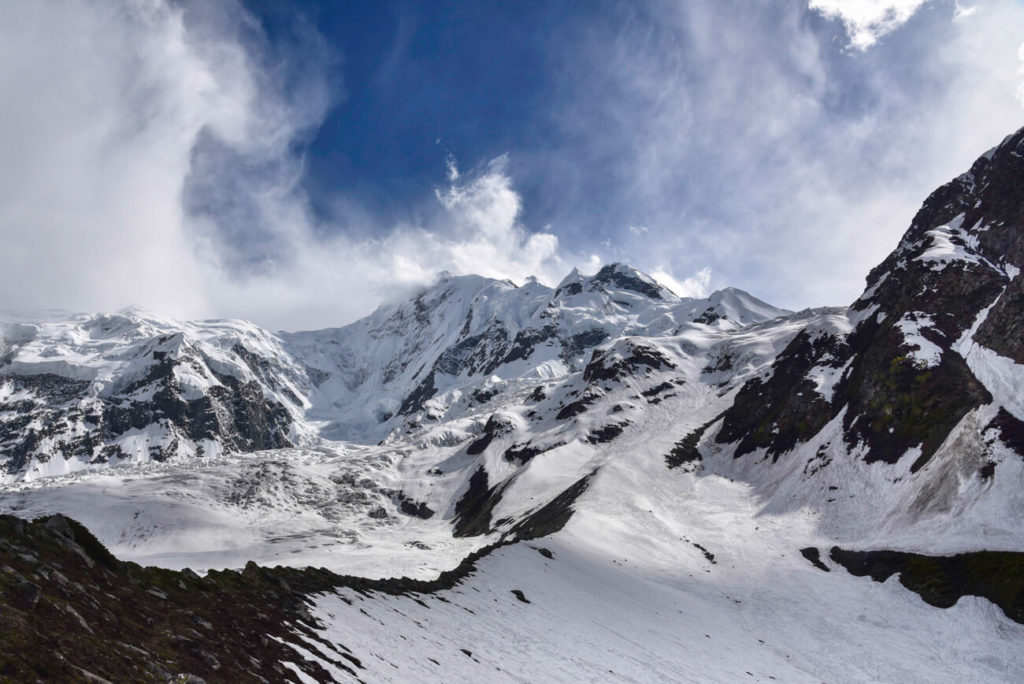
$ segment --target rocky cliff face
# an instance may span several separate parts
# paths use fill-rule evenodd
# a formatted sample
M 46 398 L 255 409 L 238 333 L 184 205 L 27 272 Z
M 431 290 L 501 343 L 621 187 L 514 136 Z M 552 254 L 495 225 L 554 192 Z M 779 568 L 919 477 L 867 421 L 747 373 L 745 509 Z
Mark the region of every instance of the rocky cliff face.
M 9 475 L 46 476 L 97 464 L 155 461 L 289 446 L 302 437 L 292 424 L 302 415 L 304 374 L 267 334 L 243 322 L 184 326 L 139 314 L 74 317 L 56 322 L 5 324 L 0 333 L 0 469 Z
M 931 495 L 913 494 L 918 510 L 934 506 L 949 508 L 958 494 L 1001 477 L 1018 478 L 1015 460 L 1024 457 L 1019 436 L 1024 433 L 1024 368 L 1021 364 L 1022 282 L 1019 276 L 1024 257 L 1024 129 L 1012 135 L 976 161 L 968 172 L 935 191 L 925 202 L 894 252 L 868 275 L 867 288 L 837 325 L 823 327 L 817 322 L 796 336 L 775 360 L 770 372 L 747 383 L 723 418 L 713 440 L 738 458 L 763 455 L 777 461 L 783 453 L 805 461 L 804 475 L 856 461 L 899 466 L 887 477 L 894 485 L 908 476 Z M 941 464 L 926 468 L 941 453 Z
M 919 211 L 897 249 L 868 276 L 868 291 L 852 306 L 852 315 L 862 319 L 849 341 L 856 358 L 838 394 L 851 405 L 844 423 L 848 444 L 868 443 L 870 457 L 886 461 L 896 460 L 914 446 L 921 446 L 912 468 L 921 468 L 968 412 L 997 400 L 970 367 L 970 348 L 977 345 L 1010 360 L 1019 361 L 1021 315 L 1018 274 L 1024 262 L 1024 177 L 1024 132 L 1018 132 L 975 162 L 970 171 L 934 192 Z

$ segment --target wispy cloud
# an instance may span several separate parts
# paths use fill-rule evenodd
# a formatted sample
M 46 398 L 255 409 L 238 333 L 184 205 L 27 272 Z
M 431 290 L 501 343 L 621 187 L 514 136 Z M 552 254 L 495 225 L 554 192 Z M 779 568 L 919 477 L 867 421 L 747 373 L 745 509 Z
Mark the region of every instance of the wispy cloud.
M 537 166 L 557 166 L 560 158 L 576 160 L 560 174 L 566 211 L 557 217 L 556 226 L 584 225 L 575 235 L 560 233 L 564 243 L 587 239 L 591 227 L 608 217 L 622 226 L 615 255 L 643 268 L 670 262 L 675 272 L 691 273 L 710 265 L 715 286 L 734 285 L 789 308 L 851 302 L 863 287 L 864 275 L 893 248 L 928 192 L 967 168 L 981 152 L 1024 123 L 1016 93 L 1019 81 L 1017 50 L 1024 31 L 1024 6 L 1010 0 L 993 0 L 973 14 L 954 20 L 954 2 L 912 3 L 920 14 L 900 27 L 896 19 L 910 16 L 910 3 L 889 12 L 851 3 L 844 17 L 891 37 L 864 50 L 847 50 L 818 12 L 796 2 L 711 2 L 622 4 L 614 17 L 581 30 L 563 51 L 565 80 L 555 116 L 574 148 L 557 150 Z M 626 228 L 640 216 L 648 232 L 642 241 Z M 597 210 L 585 218 L 574 212 L 597 203 Z
M 275 259 L 269 268 L 235 272 L 216 271 L 219 279 L 208 291 L 218 310 L 231 310 L 240 316 L 273 323 L 286 328 L 340 324 L 367 313 L 381 302 L 409 294 L 414 289 L 433 280 L 439 272 L 470 273 L 522 282 L 532 274 L 551 286 L 573 265 L 592 271 L 596 266 L 589 255 L 569 258 L 560 251 L 558 238 L 554 234 L 527 231 L 520 222 L 521 200 L 505 170 L 505 158 L 499 158 L 474 171 L 450 175 L 450 183 L 436 192 L 440 211 L 422 222 L 391 227 L 379 234 L 360 239 L 339 231 L 321 234 L 314 233 L 307 212 L 299 210 L 294 229 L 286 230 L 289 252 L 285 258 Z
M 573 265 L 592 271 L 604 260 L 625 260 L 646 269 L 681 295 L 698 296 L 714 285 L 733 284 L 789 308 L 851 301 L 868 269 L 893 246 L 924 196 L 1021 123 L 1020 50 L 1024 7 L 1012 0 L 990 0 L 971 14 L 955 2 L 812 3 L 736 1 L 613 3 L 613 12 L 585 18 L 548 50 L 556 86 L 543 117 L 552 124 L 551 146 L 517 149 L 492 161 L 439 159 L 437 194 L 396 212 L 406 218 L 386 221 L 339 189 L 330 224 L 317 217 L 303 187 L 305 145 L 332 106 L 344 106 L 337 51 L 298 19 L 289 39 L 270 41 L 240 3 L 70 0 L 61 3 L 0 3 L 0 160 L 0 308 L 110 309 L 136 304 L 181 316 L 241 316 L 272 326 L 296 328 L 341 324 L 447 270 L 521 280 L 532 273 L 553 284 Z M 516 184 L 526 175 L 556 209 L 538 230 Z M 836 26 L 821 16 L 841 21 L 853 50 L 831 43 Z
M 977 9 L 977 5 L 969 5 L 971 6 L 964 5 L 957 1 L 955 3 L 954 18 L 955 22 L 964 19 L 975 13 Z
M 202 258 L 194 253 L 180 200 L 194 140 L 206 126 L 222 131 L 244 129 L 249 111 L 239 93 L 224 95 L 217 76 L 189 45 L 180 13 L 158 3 L 61 3 L 4 3 L 0 8 L 0 87 L 4 112 L 0 135 L 0 304 L 10 307 L 91 307 L 116 305 L 129 294 L 147 305 L 180 312 L 203 306 Z
M 711 280 L 712 271 L 708 266 L 700 270 L 693 275 L 682 280 L 678 280 L 664 265 L 652 270 L 650 275 L 661 284 L 676 294 L 682 297 L 701 298 L 708 296 L 708 287 Z
M 314 218 L 301 184 L 302 140 L 320 123 L 337 92 L 327 91 L 327 77 L 337 57 L 308 26 L 297 25 L 294 46 L 271 45 L 242 6 L 228 2 L 171 4 L 159 0 L 73 1 L 62 3 L 6 3 L 0 6 L 0 86 L 6 115 L 0 131 L 0 308 L 113 309 L 135 304 L 182 316 L 237 315 L 282 328 L 341 324 L 369 311 L 381 301 L 429 281 L 441 270 L 519 279 L 535 274 L 553 283 L 570 267 L 554 234 L 528 231 L 520 222 L 521 204 L 501 158 L 462 175 L 451 158 L 446 186 L 438 190 L 435 208 L 396 226 L 373 225 L 373 217 L 352 209 L 364 225 L 322 225 Z
M 826 16 L 840 19 L 845 25 L 852 47 L 863 50 L 872 46 L 882 37 L 896 29 L 912 17 L 922 5 L 926 4 L 929 0 L 810 0 L 809 4 L 810 8 L 821 12 Z M 957 3 L 957 14 L 963 12 Z

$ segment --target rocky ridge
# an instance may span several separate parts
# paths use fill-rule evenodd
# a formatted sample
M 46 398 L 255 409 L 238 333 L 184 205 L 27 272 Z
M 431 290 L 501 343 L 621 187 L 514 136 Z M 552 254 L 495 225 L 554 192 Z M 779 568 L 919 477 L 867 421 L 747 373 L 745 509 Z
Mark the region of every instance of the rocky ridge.
M 1019 131 L 977 160 L 970 171 L 935 191 L 925 202 L 895 251 L 867 276 L 867 289 L 846 313 L 847 324 L 828 327 L 813 326 L 798 334 L 774 362 L 769 378 L 757 378 L 745 386 L 724 418 L 715 438 L 718 443 L 737 443 L 736 457 L 758 450 L 773 458 L 811 441 L 836 419 L 841 419 L 844 448 L 868 462 L 892 463 L 909 458 L 911 474 L 923 468 L 968 415 L 987 415 L 980 431 L 1018 451 L 1015 436 L 1024 431 L 1024 408 L 1012 389 L 1019 381 L 1020 278 L 1020 264 L 1024 264 L 1024 196 L 1020 189 L 1024 171 L 1024 132 Z M 990 478 L 996 457 L 983 447 L 970 456 Z

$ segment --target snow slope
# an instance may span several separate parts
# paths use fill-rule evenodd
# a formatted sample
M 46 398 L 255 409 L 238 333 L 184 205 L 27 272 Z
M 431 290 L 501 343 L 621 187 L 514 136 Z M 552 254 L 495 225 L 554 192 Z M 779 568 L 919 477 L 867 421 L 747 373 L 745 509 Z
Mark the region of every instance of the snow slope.
M 658 436 L 666 453 L 681 432 L 656 406 L 705 421 L 728 405 L 730 385 L 766 367 L 781 347 L 807 322 L 806 313 L 740 330 L 725 330 L 699 323 L 683 324 L 679 335 L 657 338 L 623 338 L 607 344 L 584 368 L 552 378 L 526 378 L 500 383 L 485 400 L 453 405 L 455 417 L 423 423 L 395 434 L 377 446 L 320 440 L 316 446 L 197 457 L 129 466 L 106 463 L 90 465 L 69 474 L 9 483 L 0 493 L 2 509 L 30 518 L 58 509 L 84 522 L 120 557 L 138 562 L 199 569 L 240 566 L 248 560 L 293 565 L 324 565 L 338 572 L 375 577 L 405 575 L 427 578 L 456 565 L 462 557 L 492 540 L 573 483 L 607 462 L 615 443 L 651 433 Z M 482 474 L 500 493 L 480 534 L 452 539 L 452 527 L 473 478 Z M 709 365 L 727 355 L 730 371 L 709 371 Z M 652 355 L 657 365 L 629 365 Z M 422 505 L 425 518 L 409 513 Z
M 540 454 L 530 461 L 500 503 L 495 518 L 534 510 L 577 478 L 597 470 L 565 528 L 551 536 L 504 547 L 479 561 L 477 571 L 453 589 L 426 595 L 394 596 L 345 590 L 318 596 L 312 609 L 322 641 L 294 636 L 295 657 L 316 659 L 341 682 L 353 679 L 333 661 L 351 664 L 340 652 L 359 659 L 363 681 L 735 681 L 1018 681 L 1024 672 L 1020 645 L 1024 630 L 983 599 L 965 598 L 948 612 L 931 607 L 892 580 L 882 585 L 851 576 L 825 558 L 829 573 L 816 569 L 798 551 L 837 543 L 825 525 L 829 514 L 816 503 L 779 511 L 758 487 L 717 471 L 735 461 L 713 456 L 684 468 L 667 469 L 664 458 L 679 436 L 713 418 L 731 399 L 703 383 L 687 382 L 633 416 L 634 422 L 619 439 Z M 23 513 L 59 506 L 104 531 L 88 514 L 123 486 L 127 501 L 154 515 L 149 522 L 181 520 L 181 505 L 208 507 L 199 517 L 207 528 L 227 519 L 217 561 L 237 566 L 262 547 L 262 562 L 324 565 L 338 571 L 377 576 L 385 567 L 410 576 L 430 577 L 475 546 L 496 537 L 453 539 L 435 521 L 401 516 L 385 496 L 364 504 L 385 506 L 397 522 L 389 526 L 349 528 L 359 507 L 339 508 L 311 525 L 295 505 L 306 484 L 288 485 L 283 477 L 246 479 L 242 488 L 253 516 L 242 519 L 226 505 L 217 519 L 210 512 L 229 497 L 214 494 L 234 476 L 296 454 L 287 449 L 201 466 L 190 483 L 174 464 L 148 466 L 165 472 L 118 485 L 108 474 L 79 474 L 80 481 L 55 487 L 56 481 L 27 483 L 20 494 Z M 382 487 L 396 486 L 417 464 L 449 459 L 460 447 L 432 446 L 392 464 L 372 458 L 389 447 L 362 447 L 363 453 L 310 451 L 295 480 L 313 480 L 347 466 L 369 472 L 359 460 L 376 463 Z M 123 555 L 138 541 L 136 559 L 202 567 L 202 552 L 189 556 L 184 538 L 199 529 L 186 517 L 176 535 L 165 529 L 114 548 Z M 589 413 L 576 416 L 578 434 L 588 434 L 611 408 L 660 380 L 660 376 L 609 389 Z M 771 345 L 762 331 L 749 333 L 747 345 L 731 339 L 737 358 L 767 358 L 802 326 L 798 320 Z M 224 543 L 248 526 L 293 530 L 300 540 L 251 540 L 236 550 Z M 717 349 L 707 334 L 691 333 L 659 344 L 659 348 Z M 702 351 L 695 359 L 678 352 L 671 358 L 686 379 L 700 378 L 707 360 Z M 335 539 L 336 548 L 325 543 L 331 529 L 357 529 L 362 545 Z M 157 496 L 178 500 L 178 510 L 163 510 L 151 504 Z M 963 524 L 961 539 L 970 538 L 969 520 L 945 522 L 946 534 Z M 459 546 L 426 549 L 406 543 L 417 539 L 429 547 L 444 539 Z M 112 530 L 125 512 L 105 511 Z M 422 439 L 441 428 L 433 425 L 419 432 Z M 330 492 L 312 509 L 329 507 Z M 860 504 L 867 511 L 875 499 L 865 495 Z M 179 545 L 159 558 L 164 543 Z
M 1024 631 L 983 599 L 965 598 L 949 611 L 935 610 L 892 580 L 881 585 L 850 576 L 834 565 L 828 574 L 811 566 L 795 549 L 821 540 L 806 515 L 758 516 L 756 500 L 746 486 L 724 478 L 651 472 L 640 479 L 630 466 L 630 482 L 610 475 L 597 481 L 564 531 L 549 539 L 503 548 L 481 562 L 477 573 L 455 589 L 433 595 L 396 597 L 344 591 L 319 597 L 315 610 L 325 641 L 356 656 L 366 668 L 357 672 L 366 681 L 610 681 L 761 682 L 880 681 L 903 682 L 1018 681 L 1024 672 L 1024 658 L 1019 647 Z M 296 639 L 295 650 L 331 668 L 325 657 L 339 658 L 329 647 Z M 351 681 L 344 673 L 334 668 L 338 681 Z M 715 555 L 712 563 L 694 543 Z

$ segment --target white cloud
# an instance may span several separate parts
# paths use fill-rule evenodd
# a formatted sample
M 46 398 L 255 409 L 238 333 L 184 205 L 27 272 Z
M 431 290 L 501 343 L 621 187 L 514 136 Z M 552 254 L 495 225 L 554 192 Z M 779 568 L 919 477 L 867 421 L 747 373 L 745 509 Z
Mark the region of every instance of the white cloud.
M 1018 60 L 1021 64 L 1018 73 L 1024 76 L 1024 42 L 1018 48 Z M 1016 90 L 1016 97 L 1024 107 L 1024 81 L 1022 81 Z
M 106 307 L 118 305 L 128 291 L 151 306 L 178 312 L 201 308 L 200 261 L 191 250 L 179 198 L 189 166 L 190 143 L 207 122 L 227 123 L 240 113 L 215 96 L 215 78 L 187 45 L 180 13 L 155 3 L 134 3 L 122 7 L 100 3 L 4 3 L 0 8 L 0 85 L 4 114 L 0 135 L 0 304 L 10 307 Z
M 447 161 L 448 186 L 438 192 L 441 211 L 415 223 L 350 230 L 317 225 L 298 181 L 303 161 L 293 151 L 295 139 L 320 122 L 329 104 L 324 71 L 327 60 L 311 35 L 297 69 L 271 54 L 273 68 L 264 67 L 260 31 L 238 4 L 197 2 L 182 9 L 161 0 L 71 0 L 61 3 L 3 3 L 0 7 L 0 85 L 5 115 L 0 140 L 0 308 L 106 310 L 136 305 L 179 316 L 238 316 L 276 327 L 310 327 L 342 324 L 446 270 L 522 280 L 531 274 L 553 284 L 570 268 L 553 233 L 528 231 L 520 222 L 521 204 L 501 157 L 474 173 L 460 173 L 453 158 Z
M 522 282 L 532 274 L 550 286 L 558 282 L 571 265 L 559 253 L 558 238 L 552 234 L 528 232 L 519 222 L 521 200 L 504 168 L 505 160 L 499 157 L 475 174 L 461 173 L 455 181 L 437 193 L 444 211 L 429 226 L 402 225 L 386 232 L 383 236 L 358 240 L 339 233 L 330 238 L 316 238 L 302 231 L 289 242 L 294 254 L 271 273 L 225 278 L 218 289 L 221 308 L 236 311 L 244 317 L 272 321 L 284 327 L 337 324 L 367 313 L 381 301 L 401 296 L 434 278 L 441 270 L 461 275 L 470 273 Z M 582 257 L 571 263 L 582 266 L 589 261 Z
M 968 168 L 978 155 L 1024 123 L 1024 113 L 1016 96 L 1021 77 L 1017 52 L 1024 29 L 1024 5 L 1013 0 L 991 0 L 975 13 L 954 23 L 951 0 L 922 16 L 900 40 L 885 41 L 866 51 L 842 52 L 816 22 L 807 21 L 808 6 L 789 2 L 716 2 L 662 3 L 648 13 L 625 13 L 611 34 L 595 29 L 566 53 L 571 77 L 562 106 L 563 127 L 582 143 L 573 151 L 582 170 L 603 164 L 602 213 L 643 217 L 649 232 L 641 242 L 624 231 L 616 257 L 643 269 L 670 262 L 677 272 L 692 272 L 710 264 L 718 282 L 743 288 L 768 301 L 793 309 L 852 302 L 863 289 L 865 275 L 892 250 L 929 192 Z M 570 207 L 586 203 L 587 194 L 570 195 L 580 183 L 564 192 Z M 577 66 L 584 62 L 602 65 L 592 70 Z
M 845 25 L 852 47 L 862 50 L 871 47 L 882 37 L 896 29 L 912 17 L 917 10 L 930 0 L 810 0 L 809 7 L 820 12 L 827 17 L 840 19 Z
M 212 270 L 207 295 L 214 310 L 287 329 L 340 325 L 367 313 L 384 301 L 407 296 L 416 288 L 435 279 L 439 272 L 480 275 L 522 282 L 530 275 L 549 285 L 556 284 L 572 265 L 591 268 L 595 256 L 568 258 L 560 252 L 558 239 L 554 234 L 528 231 L 520 222 L 521 199 L 513 187 L 502 156 L 474 173 L 449 174 L 450 184 L 436 192 L 442 211 L 425 225 L 399 224 L 376 237 L 357 239 L 341 231 L 326 237 L 316 235 L 301 198 L 279 199 L 263 209 L 278 218 L 271 222 L 286 239 L 287 255 L 260 269 L 229 272 L 222 268 Z
M 670 270 L 664 267 L 658 267 L 649 274 L 659 283 L 681 297 L 698 298 L 705 298 L 708 294 L 708 288 L 711 279 L 712 271 L 710 267 L 704 267 L 691 276 L 679 281 L 671 274 Z
M 978 8 L 977 5 L 965 6 L 958 2 L 955 2 L 954 17 L 954 21 L 960 21 L 974 14 Z
M 178 316 L 240 316 L 287 329 L 342 324 L 434 277 L 441 270 L 523 280 L 533 273 L 552 285 L 573 265 L 593 273 L 603 259 L 590 251 L 607 233 L 574 242 L 523 226 L 523 207 L 504 158 L 462 173 L 452 159 L 437 161 L 447 186 L 438 190 L 436 206 L 401 224 L 381 226 L 364 206 L 346 206 L 346 225 L 318 225 L 299 182 L 303 161 L 294 144 L 321 121 L 331 101 L 326 86 L 330 52 L 311 35 L 292 64 L 269 49 L 239 4 L 150 0 L 66 0 L 60 3 L 0 3 L 0 160 L 0 308 L 112 309 L 135 304 Z M 604 177 L 617 195 L 601 198 L 600 211 L 628 208 L 624 216 L 644 216 L 622 258 L 641 268 L 672 262 L 682 281 L 669 268 L 653 269 L 659 280 L 685 296 L 700 296 L 714 277 L 790 307 L 840 303 L 854 299 L 866 273 L 895 243 L 924 196 L 1021 123 L 1020 39 L 1024 8 L 1011 0 L 996 0 L 953 23 L 912 57 L 915 91 L 908 93 L 897 40 L 844 56 L 842 65 L 868 74 L 844 81 L 831 72 L 828 56 L 797 3 L 758 3 L 747 13 L 718 2 L 650 4 L 660 35 L 641 22 L 624 22 L 616 40 L 594 33 L 592 46 L 573 45 L 571 58 L 597 69 L 603 81 L 579 79 L 552 111 L 584 149 L 555 150 L 538 165 Z M 855 1 L 838 15 L 848 26 L 886 28 L 892 16 Z M 595 203 L 566 191 L 560 199 L 569 212 Z M 840 11 L 837 3 L 818 1 L 818 12 Z
M 458 181 L 461 173 L 459 172 L 457 162 L 453 155 L 449 154 L 446 159 L 446 164 L 447 174 L 449 181 L 454 182 Z M 441 142 L 438 138 L 435 144 Z

